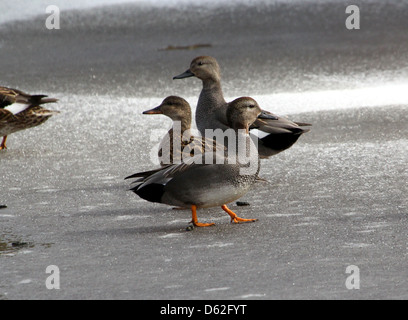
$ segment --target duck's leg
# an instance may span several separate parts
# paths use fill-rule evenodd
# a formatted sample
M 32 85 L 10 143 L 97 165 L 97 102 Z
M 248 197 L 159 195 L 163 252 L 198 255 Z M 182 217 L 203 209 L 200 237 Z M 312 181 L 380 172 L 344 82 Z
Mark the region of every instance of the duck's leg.
M 1 144 L 0 145 L 0 150 L 7 149 L 6 143 L 7 137 L 8 136 L 4 136 Z
M 238 217 L 238 216 L 225 205 L 221 206 L 221 208 L 231 216 L 231 223 L 251 222 L 254 222 L 258 220 L 259 219 L 246 219 Z
M 197 208 L 196 205 L 191 205 L 192 215 L 192 221 L 191 221 L 195 227 L 206 227 L 215 225 L 215 223 L 199 223 L 197 219 L 197 211 L 196 213 Z

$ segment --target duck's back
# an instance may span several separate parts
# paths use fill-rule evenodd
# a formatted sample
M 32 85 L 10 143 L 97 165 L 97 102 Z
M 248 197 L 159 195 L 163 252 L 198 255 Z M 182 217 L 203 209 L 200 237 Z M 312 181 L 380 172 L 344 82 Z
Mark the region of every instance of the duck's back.
M 173 205 L 184 206 L 193 204 L 200 208 L 219 206 L 229 203 L 236 200 L 248 192 L 249 188 L 255 183 L 257 177 L 249 175 L 240 175 L 238 166 L 225 164 L 223 165 L 211 164 L 213 165 L 199 165 L 193 166 L 167 183 L 164 189 L 164 193 L 161 202 Z

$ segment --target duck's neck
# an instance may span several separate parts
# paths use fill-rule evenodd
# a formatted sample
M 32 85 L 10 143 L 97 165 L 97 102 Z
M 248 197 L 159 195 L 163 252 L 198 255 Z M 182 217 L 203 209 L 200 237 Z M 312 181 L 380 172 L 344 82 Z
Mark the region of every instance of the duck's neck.
M 203 83 L 203 87 L 199 97 L 197 108 L 215 109 L 219 108 L 226 104 L 223 93 L 220 80 L 218 79 L 207 79 L 202 81 Z
M 191 127 L 191 115 L 190 118 L 186 119 L 187 118 L 183 118 L 181 121 L 181 132 L 183 135 L 184 131 L 185 131 L 190 129 Z
M 182 136 L 183 134 L 183 133 L 191 128 L 191 116 L 189 117 L 185 117 L 173 121 L 173 126 L 171 130 L 168 132 L 172 131 L 173 132 L 180 132 Z
M 240 174 L 245 175 L 258 175 L 260 168 L 260 161 L 257 148 L 249 134 L 247 132 L 247 128 L 241 128 L 239 131 L 235 128 L 237 141 L 236 144 L 236 154 L 239 162 L 241 166 Z

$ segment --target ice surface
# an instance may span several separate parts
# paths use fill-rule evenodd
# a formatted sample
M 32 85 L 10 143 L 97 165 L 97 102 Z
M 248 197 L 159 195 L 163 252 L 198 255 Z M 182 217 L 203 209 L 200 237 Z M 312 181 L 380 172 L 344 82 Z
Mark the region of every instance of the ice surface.
M 0 215 L 0 299 L 313 299 L 407 298 L 408 140 L 407 86 L 408 44 L 404 4 L 365 7 L 364 29 L 352 34 L 344 30 L 344 5 L 324 6 L 320 6 L 266 7 L 225 8 L 219 11 L 188 11 L 133 10 L 135 5 L 98 9 L 79 13 L 67 12 L 64 28 L 55 33 L 44 30 L 41 18 L 1 26 L 0 68 L 4 85 L 14 86 L 29 92 L 46 94 L 60 99 L 59 103 L 46 106 L 61 112 L 39 127 L 9 135 L 8 150 L 0 152 L 0 204 L 6 204 Z M 152 169 L 151 146 L 172 123 L 167 117 L 141 115 L 142 111 L 158 105 L 166 95 L 177 94 L 187 98 L 194 108 L 201 85 L 197 79 L 173 81 L 171 77 L 186 70 L 192 57 L 211 53 L 222 65 L 224 92 L 228 100 L 244 95 L 254 96 L 265 109 L 281 115 L 288 115 L 292 120 L 313 123 L 313 128 L 290 149 L 261 163 L 261 176 L 270 182 L 258 185 L 243 198 L 250 206 L 230 206 L 241 217 L 260 218 L 255 224 L 231 225 L 229 217 L 219 208 L 198 211 L 200 221 L 215 221 L 215 227 L 185 231 L 192 217 L 190 212 L 144 201 L 128 190 L 129 182 L 122 179 L 135 171 Z M 61 290 L 49 290 L 45 288 L 46 266 L 56 264 L 61 269 Z M 346 289 L 346 267 L 353 264 L 361 270 L 361 290 Z M 191 44 L 208 41 L 213 45 L 210 49 L 159 51 L 170 44 Z M 329 16 L 321 20 L 315 18 L 325 11 Z

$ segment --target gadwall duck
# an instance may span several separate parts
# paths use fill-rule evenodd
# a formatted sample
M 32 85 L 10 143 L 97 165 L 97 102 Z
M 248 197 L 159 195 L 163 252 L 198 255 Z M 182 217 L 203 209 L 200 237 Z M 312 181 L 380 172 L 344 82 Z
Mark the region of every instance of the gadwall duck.
M 203 87 L 198 100 L 195 119 L 198 128 L 203 135 L 204 129 L 215 129 L 220 128 L 224 130 L 228 127 L 226 116 L 226 112 L 228 105 L 224 98 L 221 86 L 220 68 L 218 63 L 215 58 L 208 56 L 201 56 L 196 58 L 192 61 L 188 70 L 172 79 L 181 79 L 195 76 L 202 81 Z M 258 142 L 259 154 L 261 158 L 267 158 L 285 150 L 292 146 L 303 133 L 310 131 L 310 129 L 301 128 L 301 126 L 310 126 L 310 124 L 297 122 L 293 122 L 285 118 L 273 115 L 270 112 L 264 111 L 277 119 L 259 119 L 252 125 L 251 129 L 257 129 L 264 133 L 259 135 Z
M 43 123 L 54 114 L 59 112 L 45 109 L 40 106 L 42 104 L 57 102 L 58 100 L 53 98 L 49 98 L 45 95 L 30 95 L 19 90 L 5 87 L 0 87 L 0 137 L 3 137 L 2 141 L 0 145 L 0 150 L 7 148 L 6 143 L 8 135 L 15 132 L 37 126 Z
M 143 114 L 162 114 L 173 120 L 173 124 L 171 128 L 163 138 L 159 147 L 158 156 L 161 166 L 165 166 L 169 164 L 176 164 L 180 163 L 185 159 L 204 152 L 211 148 L 215 153 L 219 150 L 225 151 L 226 147 L 220 144 L 214 144 L 212 139 L 207 139 L 198 135 L 193 135 L 191 128 L 191 121 L 192 117 L 191 108 L 188 102 L 183 98 L 176 96 L 169 96 L 164 99 L 160 105 L 152 109 L 143 112 Z
M 192 222 L 194 226 L 205 227 L 214 225 L 214 223 L 198 223 L 197 218 L 197 209 L 219 206 L 229 214 L 233 223 L 253 222 L 258 219 L 247 219 L 241 218 L 228 208 L 227 204 L 234 201 L 247 193 L 253 184 L 260 179 L 258 175 L 260 162 L 256 146 L 249 136 L 249 127 L 259 117 L 265 116 L 255 100 L 248 97 L 243 97 L 235 100 L 228 105 L 227 118 L 236 142 L 234 150 L 229 150 L 224 154 L 221 163 L 217 153 L 212 153 L 212 163 L 207 163 L 207 151 L 198 157 L 206 158 L 206 162 L 196 162 L 194 157 L 189 163 L 185 162 L 177 165 L 169 165 L 155 170 L 140 172 L 125 178 L 137 178 L 135 185 L 131 190 L 139 196 L 148 201 L 186 208 L 190 207 L 192 212 Z M 238 141 L 245 141 L 245 147 L 240 146 Z

